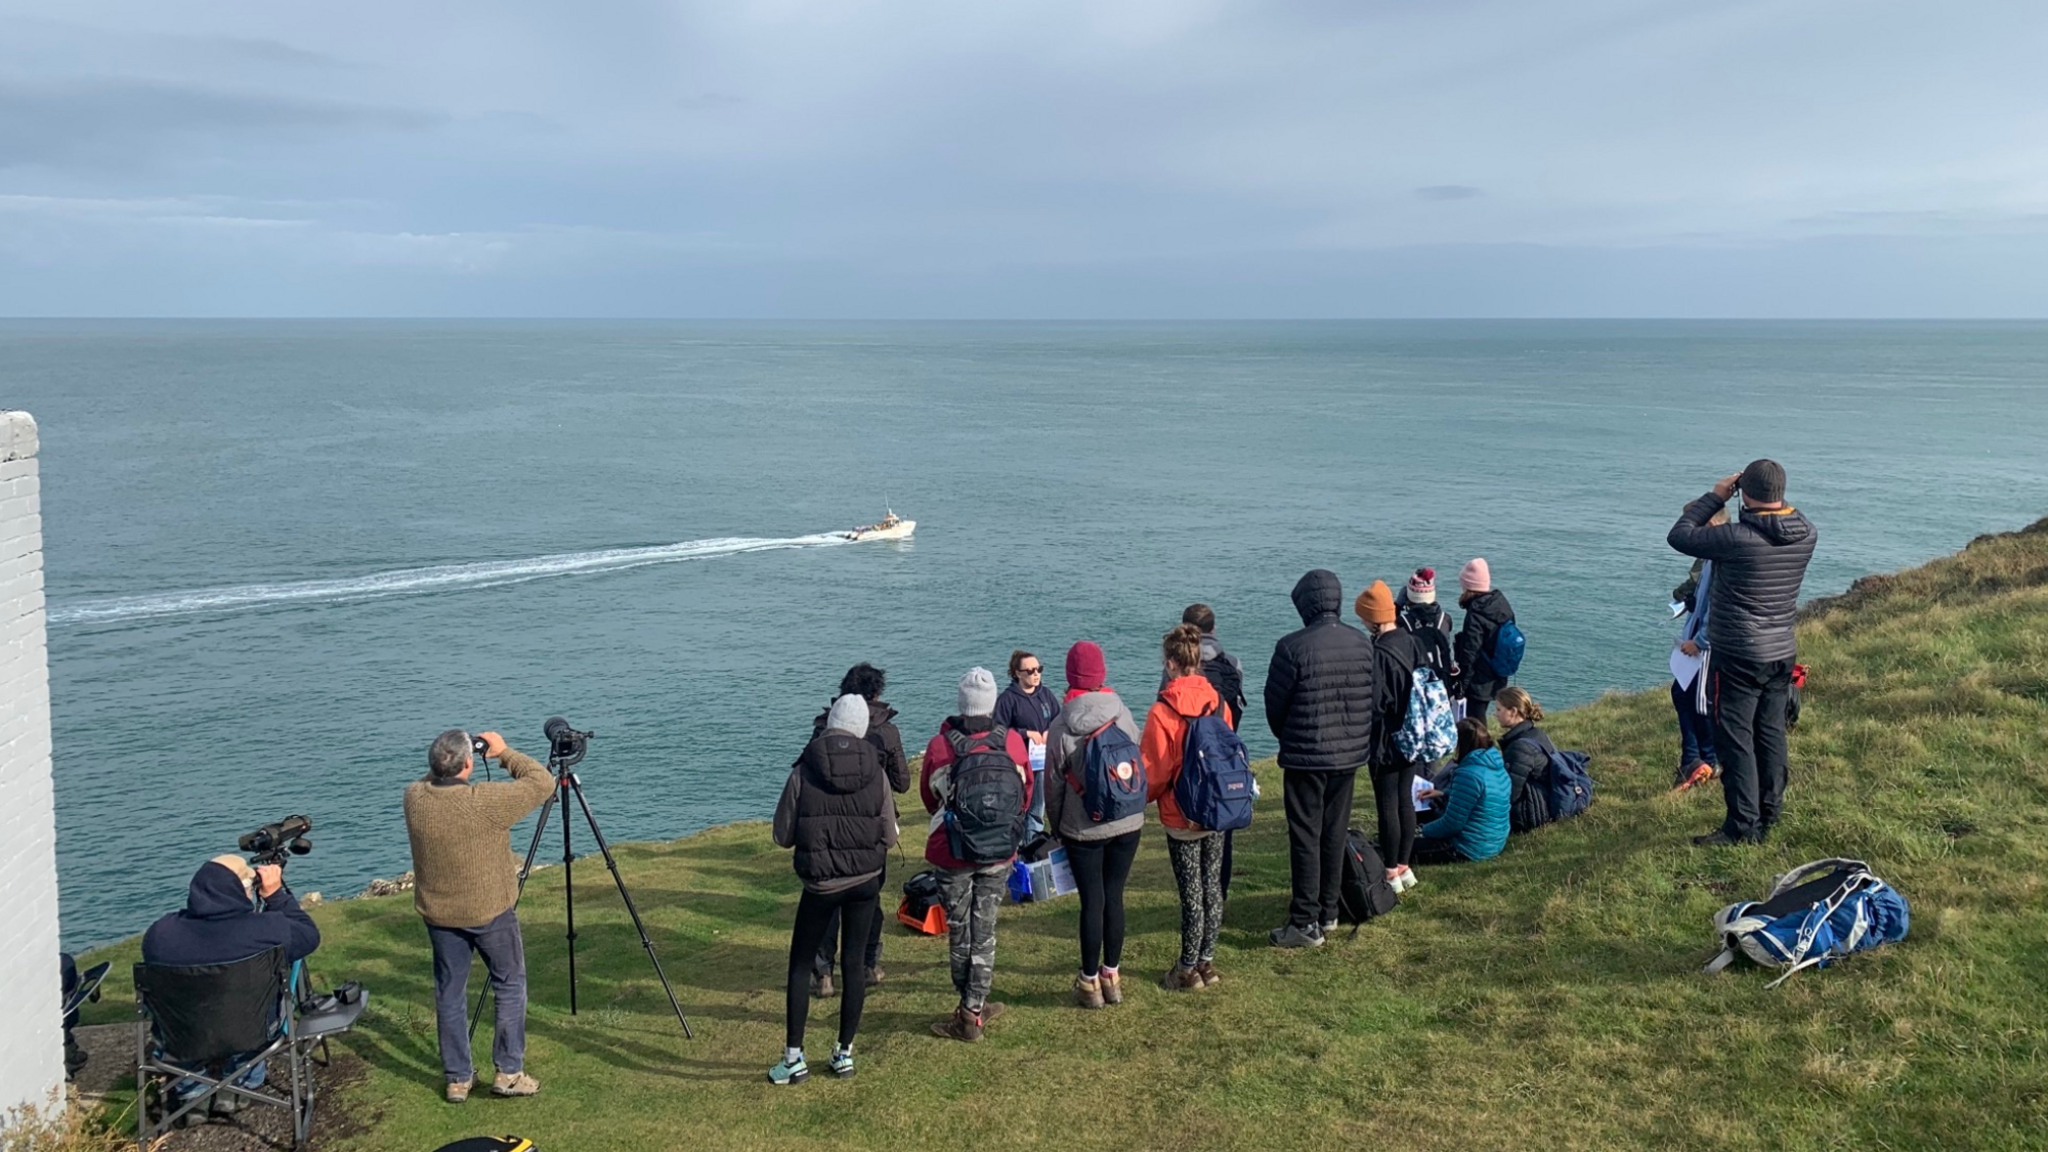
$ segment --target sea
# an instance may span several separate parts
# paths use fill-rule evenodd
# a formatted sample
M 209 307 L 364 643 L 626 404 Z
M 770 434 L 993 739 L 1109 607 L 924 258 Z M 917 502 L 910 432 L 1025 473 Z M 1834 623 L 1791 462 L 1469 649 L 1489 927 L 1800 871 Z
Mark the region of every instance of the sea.
M 514 747 L 541 755 L 549 716 L 596 733 L 578 770 L 597 820 L 612 841 L 655 839 L 768 814 L 790 765 L 849 664 L 879 664 L 913 748 L 951 711 L 960 674 L 1028 648 L 1056 670 L 1076 639 L 1104 645 L 1112 683 L 1140 713 L 1157 686 L 1159 638 L 1191 601 L 1213 604 L 1223 645 L 1243 658 L 1255 700 L 1274 641 L 1298 624 L 1288 590 L 1307 569 L 1334 569 L 1347 591 L 1430 564 L 1448 601 L 1463 563 L 1483 555 L 1530 639 L 1521 681 L 1549 708 L 1663 682 L 1673 626 L 1667 603 L 1688 566 L 1663 541 L 1682 505 L 1756 456 L 1778 458 L 1821 539 L 1805 592 L 1835 594 L 1860 574 L 1906 567 L 2048 514 L 2048 323 L 1728 322 L 869 323 L 321 321 L 0 321 L 0 401 L 39 420 L 63 939 L 74 948 L 120 938 L 179 905 L 193 869 L 255 827 L 293 813 L 311 817 L 313 851 L 288 866 L 294 888 L 341 898 L 409 867 L 400 796 L 443 729 L 500 730 Z M 893 510 L 919 522 L 913 541 L 849 543 L 832 534 Z M 1255 755 L 1274 749 L 1256 702 L 1247 725 Z

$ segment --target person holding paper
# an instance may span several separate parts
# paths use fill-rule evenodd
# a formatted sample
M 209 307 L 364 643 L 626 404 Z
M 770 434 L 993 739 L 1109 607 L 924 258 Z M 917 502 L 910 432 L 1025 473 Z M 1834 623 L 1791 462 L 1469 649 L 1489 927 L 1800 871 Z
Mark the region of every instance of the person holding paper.
M 1033 804 L 1025 831 L 1026 844 L 1034 841 L 1044 830 L 1044 768 L 1046 735 L 1062 707 L 1057 695 L 1044 684 L 1043 662 L 1033 653 L 1019 649 L 1012 652 L 1008 664 L 1010 682 L 996 702 L 993 720 L 1004 729 L 1023 733 L 1029 755 L 1029 767 L 1033 775 Z
M 1680 733 L 1681 751 L 1673 788 L 1681 792 L 1720 775 L 1713 734 L 1713 718 L 1708 705 L 1706 672 L 1711 647 L 1708 633 L 1711 605 L 1712 560 L 1697 560 L 1687 581 L 1674 590 L 1674 602 L 1684 603 L 1686 611 L 1671 659 L 1673 675 L 1671 693 Z M 1722 526 L 1729 521 L 1724 507 L 1708 519 L 1709 526 Z

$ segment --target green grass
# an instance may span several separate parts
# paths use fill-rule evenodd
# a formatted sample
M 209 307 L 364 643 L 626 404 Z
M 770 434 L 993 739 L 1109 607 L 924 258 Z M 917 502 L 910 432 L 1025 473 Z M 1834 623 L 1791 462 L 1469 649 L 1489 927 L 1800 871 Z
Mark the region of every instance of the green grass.
M 373 990 L 374 1010 L 344 1045 L 368 1063 L 367 1076 L 323 1103 L 364 1125 L 345 1146 L 414 1152 L 469 1133 L 519 1131 L 550 1152 L 670 1148 L 992 1149 L 1042 1144 L 1067 1150 L 1152 1148 L 1723 1149 L 2042 1148 L 2048 1140 L 2048 756 L 2048 521 L 1913 572 L 1864 584 L 1802 625 L 1802 659 L 1813 668 L 1784 823 L 1768 846 L 1708 851 L 1687 842 L 1719 821 L 1719 793 L 1668 794 L 1676 735 L 1665 691 L 1610 696 L 1549 723 L 1559 744 L 1591 751 L 1600 797 L 1587 816 L 1516 840 L 1496 861 L 1431 870 L 1404 906 L 1351 940 L 1299 954 L 1265 948 L 1264 931 L 1283 917 L 1287 870 L 1276 774 L 1266 767 L 1266 802 L 1238 849 L 1238 876 L 1218 958 L 1225 984 L 1196 994 L 1165 994 L 1154 983 L 1177 953 L 1176 900 L 1158 828 L 1149 827 L 1131 888 L 1126 1005 L 1094 1014 L 1069 1007 L 1075 901 L 1003 910 L 995 990 L 1013 1009 L 978 1046 L 936 1040 L 925 1026 L 952 1006 L 943 942 L 888 931 L 885 984 L 869 998 L 856 1079 L 773 1089 L 763 1080 L 781 1045 L 781 981 L 798 883 L 761 823 L 725 827 L 669 844 L 623 847 L 619 859 L 699 1036 L 684 1042 L 599 861 L 577 870 L 583 1014 L 567 1014 L 560 869 L 538 873 L 522 907 L 532 972 L 529 1067 L 546 1085 L 539 1099 L 441 1104 L 425 935 L 407 897 L 330 903 L 317 913 L 327 940 L 315 963 L 323 982 L 355 977 Z M 1754 968 L 1707 978 L 1712 913 L 1808 858 L 1864 857 L 1913 902 L 1909 940 L 1771 989 Z M 121 1015 L 132 942 L 107 953 L 121 960 L 102 1018 Z M 810 1050 L 828 1050 L 838 1001 L 813 1006 Z M 892 863 L 891 888 L 919 864 Z

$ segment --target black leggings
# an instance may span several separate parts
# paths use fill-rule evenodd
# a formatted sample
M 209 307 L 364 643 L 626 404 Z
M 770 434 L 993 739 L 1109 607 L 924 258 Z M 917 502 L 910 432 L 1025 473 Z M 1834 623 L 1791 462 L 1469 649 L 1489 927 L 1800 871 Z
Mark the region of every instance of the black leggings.
M 874 917 L 879 916 L 879 895 L 883 878 L 878 876 L 852 889 L 824 895 L 806 888 L 800 897 L 789 953 L 786 996 L 786 1046 L 802 1048 L 810 1000 L 809 983 L 814 960 L 836 913 L 841 924 L 844 947 L 841 960 L 860 960 Z M 839 1044 L 851 1045 L 857 1032 L 864 1007 L 866 980 L 849 978 L 841 993 Z
M 1405 765 L 1373 766 L 1371 781 L 1377 809 L 1379 840 L 1386 865 L 1393 868 L 1412 863 L 1417 824 L 1411 789 L 1415 778 L 1414 765 Z
M 1102 966 L 1119 967 L 1126 929 L 1124 890 L 1139 842 L 1139 829 L 1104 841 L 1064 841 L 1080 899 L 1080 968 L 1084 976 L 1096 976 Z

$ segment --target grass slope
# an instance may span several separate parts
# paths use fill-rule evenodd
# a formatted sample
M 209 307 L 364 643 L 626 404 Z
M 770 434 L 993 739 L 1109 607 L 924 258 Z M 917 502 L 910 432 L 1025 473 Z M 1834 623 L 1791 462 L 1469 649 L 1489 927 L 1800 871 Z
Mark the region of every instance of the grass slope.
M 1667 794 L 1676 738 L 1665 692 L 1615 696 L 1553 718 L 1558 743 L 1592 751 L 1601 795 L 1586 817 L 1515 840 L 1496 861 L 1432 870 L 1405 906 L 1351 940 L 1299 954 L 1264 947 L 1264 930 L 1281 920 L 1287 879 L 1277 774 L 1266 765 L 1266 801 L 1240 848 L 1215 989 L 1176 996 L 1154 985 L 1177 951 L 1177 904 L 1158 829 L 1149 827 L 1130 895 L 1129 1002 L 1096 1014 L 1069 1008 L 1075 901 L 1004 910 L 995 990 L 1013 1009 L 978 1046 L 936 1040 L 925 1026 L 952 1006 L 943 942 L 888 932 L 885 985 L 869 998 L 857 1079 L 772 1089 L 763 1078 L 781 1043 L 781 975 L 798 884 L 761 823 L 721 828 L 674 843 L 624 847 L 619 858 L 699 1035 L 683 1041 L 599 861 L 578 871 L 583 1014 L 567 1015 L 560 869 L 538 874 L 523 906 L 532 974 L 529 1066 L 546 1084 L 538 1100 L 440 1103 L 426 938 L 406 896 L 322 907 L 321 979 L 358 978 L 374 991 L 374 1012 L 346 1046 L 369 1063 L 369 1076 L 322 1106 L 355 1112 L 358 1148 L 413 1152 L 468 1133 L 518 1131 L 552 1150 L 711 1148 L 960 1149 L 1041 1145 L 1069 1150 L 1386 1147 L 1418 1151 L 1530 1147 L 1719 1149 L 2038 1148 L 2048 1144 L 2048 892 L 2048 755 L 2048 520 L 1909 573 L 1864 582 L 1802 624 L 1802 659 L 1814 668 L 1784 824 L 1769 846 L 1707 851 L 1686 842 L 1719 820 L 1719 793 Z M 1910 940 L 1770 990 L 1753 968 L 1705 978 L 1712 913 L 1794 864 L 1831 854 L 1866 858 L 1913 901 Z M 828 1050 L 837 1000 L 814 1006 L 810 1049 Z M 121 1014 L 126 987 L 111 988 L 103 1018 Z M 122 985 L 134 943 L 115 949 Z M 892 864 L 891 886 L 919 865 Z

